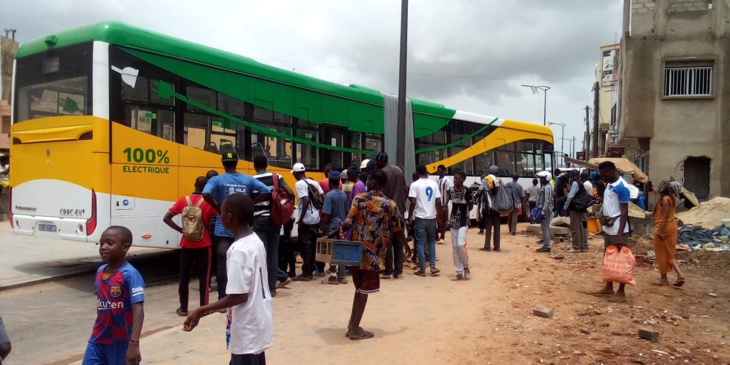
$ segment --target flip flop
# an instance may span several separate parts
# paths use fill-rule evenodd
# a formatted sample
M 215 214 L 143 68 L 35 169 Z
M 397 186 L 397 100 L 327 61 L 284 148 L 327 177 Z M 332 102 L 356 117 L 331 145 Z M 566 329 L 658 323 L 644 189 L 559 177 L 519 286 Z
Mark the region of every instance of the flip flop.
M 678 288 L 683 286 L 683 285 L 685 282 L 685 278 L 683 277 L 679 278 L 678 278 L 676 282 L 673 285 L 673 286 Z
M 287 277 L 284 281 L 279 283 L 277 286 L 277 288 L 283 288 L 290 284 L 293 280 L 291 278 Z
M 356 337 L 349 336 L 349 339 L 355 341 L 372 338 L 375 335 L 371 332 L 367 331 L 363 331 L 361 335 Z
M 186 317 L 188 316 L 188 312 L 186 311 L 182 311 L 181 308 L 179 308 L 176 310 L 176 314 L 181 317 Z

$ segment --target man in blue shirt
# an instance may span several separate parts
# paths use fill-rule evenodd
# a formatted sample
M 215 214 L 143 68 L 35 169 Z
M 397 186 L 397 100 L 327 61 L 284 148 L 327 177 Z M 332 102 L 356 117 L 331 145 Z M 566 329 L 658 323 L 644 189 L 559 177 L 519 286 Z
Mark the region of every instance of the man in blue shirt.
M 348 196 L 339 188 L 340 182 L 340 172 L 334 170 L 329 173 L 328 180 L 330 190 L 325 196 L 320 223 L 320 227 L 326 236 L 333 234 L 333 232 L 338 232 L 340 228 L 340 223 L 346 219 L 350 209 L 350 204 L 348 204 Z M 322 283 L 335 284 L 346 284 L 345 273 L 345 265 L 334 265 L 330 264 L 330 276 Z
M 223 149 L 222 154 L 222 162 L 225 172 L 210 179 L 203 190 L 203 198 L 220 213 L 220 205 L 229 195 L 238 194 L 244 194 L 250 197 L 255 193 L 259 193 L 254 200 L 254 204 L 270 199 L 270 190 L 265 184 L 249 175 L 237 172 L 236 169 L 239 157 L 233 149 L 227 150 Z M 226 260 L 226 253 L 234 240 L 232 232 L 224 229 L 221 219 L 217 219 L 214 234 L 214 246 L 217 258 L 216 282 L 219 300 L 225 297 L 227 281 Z

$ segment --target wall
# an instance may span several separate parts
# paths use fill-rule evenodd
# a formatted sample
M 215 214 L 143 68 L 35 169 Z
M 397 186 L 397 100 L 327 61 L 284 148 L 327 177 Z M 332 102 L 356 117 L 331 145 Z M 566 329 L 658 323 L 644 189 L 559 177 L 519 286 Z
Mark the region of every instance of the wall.
M 727 97 L 730 93 L 730 82 L 725 81 L 730 64 L 730 35 L 725 22 L 730 18 L 730 0 L 714 0 L 713 9 L 708 9 L 708 0 L 632 0 L 630 29 L 625 29 L 622 41 L 620 115 L 618 130 L 621 138 L 650 138 L 649 145 L 652 157 L 648 164 L 648 173 L 654 182 L 670 175 L 684 181 L 684 170 L 683 161 L 690 156 L 705 156 L 711 158 L 710 196 L 730 196 L 730 102 Z M 696 58 L 714 60 L 713 97 L 708 99 L 663 99 L 664 69 L 665 60 Z

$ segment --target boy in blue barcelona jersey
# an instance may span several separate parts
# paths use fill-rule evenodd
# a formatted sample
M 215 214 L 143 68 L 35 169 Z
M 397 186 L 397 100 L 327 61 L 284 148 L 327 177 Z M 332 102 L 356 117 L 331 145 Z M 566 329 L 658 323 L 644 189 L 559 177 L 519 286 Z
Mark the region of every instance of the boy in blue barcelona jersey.
M 259 193 L 253 200 L 254 204 L 270 200 L 270 190 L 265 184 L 249 175 L 237 172 L 236 170 L 239 157 L 235 151 L 231 148 L 222 147 L 222 162 L 225 172 L 209 179 L 202 192 L 204 199 L 220 213 L 220 204 L 229 196 L 235 194 L 242 194 L 252 197 L 255 193 Z M 213 243 L 217 264 L 216 276 L 218 299 L 222 299 L 226 295 L 225 291 L 227 283 L 226 266 L 226 254 L 229 248 L 234 241 L 232 233 L 224 228 L 219 218 L 215 226 Z
M 119 226 L 111 226 L 102 233 L 99 251 L 104 264 L 98 270 L 96 274 L 95 283 L 97 294 L 97 318 L 83 360 L 83 365 L 95 365 L 138 364 L 141 360 L 139 343 L 144 317 L 144 281 L 139 273 L 126 259 L 126 255 L 132 243 L 132 233 L 128 228 Z

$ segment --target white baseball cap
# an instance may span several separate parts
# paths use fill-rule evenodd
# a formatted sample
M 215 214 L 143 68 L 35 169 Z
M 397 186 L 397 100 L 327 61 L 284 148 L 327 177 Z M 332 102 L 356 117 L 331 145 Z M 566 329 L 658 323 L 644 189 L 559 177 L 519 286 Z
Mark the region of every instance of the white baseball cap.
M 368 159 L 366 159 L 361 162 L 360 169 L 364 169 L 367 168 L 367 164 L 368 164 L 370 160 Z
M 292 173 L 301 172 L 302 172 L 306 171 L 305 166 L 301 163 L 296 163 L 293 165 L 292 172 Z

